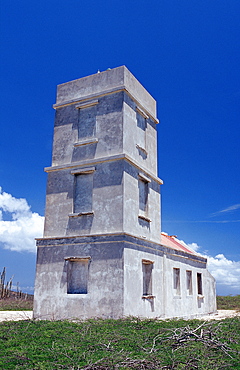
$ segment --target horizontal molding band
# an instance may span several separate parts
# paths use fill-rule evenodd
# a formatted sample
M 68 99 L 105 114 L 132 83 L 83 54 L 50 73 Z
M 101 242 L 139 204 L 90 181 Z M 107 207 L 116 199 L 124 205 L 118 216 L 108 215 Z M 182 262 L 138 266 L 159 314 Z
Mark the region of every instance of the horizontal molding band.
M 138 108 L 139 109 L 149 118 L 151 118 L 157 125 L 159 122 L 159 120 L 139 103 L 138 99 L 131 94 L 125 87 L 126 86 L 121 85 L 114 88 L 110 90 L 106 90 L 99 93 L 84 96 L 80 98 L 78 98 L 60 103 L 53 104 L 53 108 L 56 109 L 61 108 L 66 106 L 83 102 L 87 104 L 88 99 L 89 100 L 93 100 L 94 98 L 98 98 L 115 93 L 123 91 L 125 91 L 133 101 L 137 104 Z
M 151 173 L 147 170 L 139 165 L 131 158 L 126 154 L 119 154 L 117 155 L 99 158 L 78 162 L 77 162 L 61 165 L 49 167 L 44 167 L 44 171 L 48 173 L 56 171 L 59 171 L 69 169 L 76 169 L 80 167 L 95 165 L 100 164 L 106 162 L 110 162 L 120 160 L 126 160 L 136 168 L 143 172 L 149 177 L 156 182 L 161 185 L 163 184 L 163 180 Z
M 60 244 L 62 246 L 71 244 L 75 245 L 79 245 L 88 243 L 93 244 L 97 243 L 99 244 L 103 244 L 120 243 L 125 242 L 126 244 L 139 246 L 139 247 L 143 246 L 150 251 L 154 252 L 158 251 L 158 247 L 162 248 L 159 252 L 163 253 L 163 255 L 177 257 L 200 263 L 205 265 L 207 261 L 206 258 L 199 255 L 192 255 L 192 254 L 174 249 L 175 248 L 168 247 L 160 243 L 151 240 L 147 240 L 142 237 L 128 233 L 122 232 L 118 232 L 114 233 L 108 233 L 98 234 L 100 233 L 90 235 L 88 234 L 84 235 L 68 236 L 49 236 L 35 239 L 37 242 L 39 248 L 46 247 L 53 247 Z M 108 240 L 115 237 L 119 237 L 119 240 Z M 51 242 L 51 244 L 44 245 L 45 241 Z M 132 241 L 124 239 L 127 238 L 131 238 Z M 101 240 L 97 239 L 97 238 L 103 239 Z M 39 244 L 42 242 L 44 244 Z M 61 243 L 59 244 L 59 240 Z

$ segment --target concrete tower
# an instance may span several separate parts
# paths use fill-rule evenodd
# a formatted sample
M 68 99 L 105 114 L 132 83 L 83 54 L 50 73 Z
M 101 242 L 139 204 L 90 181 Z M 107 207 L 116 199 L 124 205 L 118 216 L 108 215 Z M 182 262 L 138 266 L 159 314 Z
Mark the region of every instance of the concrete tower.
M 48 174 L 44 236 L 37 240 L 38 251 L 35 289 L 34 318 L 53 319 L 103 317 L 115 318 L 130 315 L 152 317 L 164 315 L 163 285 L 158 283 L 163 280 L 163 262 L 164 248 L 161 244 L 160 195 L 160 186 L 162 182 L 157 176 L 156 102 L 124 65 L 122 66 L 63 84 L 58 85 L 57 93 L 52 160 L 52 166 L 45 169 Z

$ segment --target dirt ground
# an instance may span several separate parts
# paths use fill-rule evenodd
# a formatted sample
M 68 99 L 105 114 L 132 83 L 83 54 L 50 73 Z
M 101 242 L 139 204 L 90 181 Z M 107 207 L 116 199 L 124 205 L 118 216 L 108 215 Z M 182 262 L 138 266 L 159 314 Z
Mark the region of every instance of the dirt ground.
M 0 311 L 0 322 L 5 321 L 12 321 L 27 320 L 32 319 L 33 313 L 32 311 Z M 240 314 L 239 310 L 238 312 L 234 310 L 218 310 L 216 314 L 211 315 L 207 315 L 199 317 L 198 319 L 206 321 L 213 320 L 220 320 L 228 317 L 239 316 L 240 318 Z
M 3 321 L 15 321 L 32 319 L 33 313 L 32 311 L 0 311 L 0 322 Z
M 240 311 L 232 310 L 218 310 L 216 314 L 211 315 L 207 315 L 199 317 L 200 320 L 208 321 L 213 320 L 220 320 L 231 317 L 238 316 L 240 317 Z

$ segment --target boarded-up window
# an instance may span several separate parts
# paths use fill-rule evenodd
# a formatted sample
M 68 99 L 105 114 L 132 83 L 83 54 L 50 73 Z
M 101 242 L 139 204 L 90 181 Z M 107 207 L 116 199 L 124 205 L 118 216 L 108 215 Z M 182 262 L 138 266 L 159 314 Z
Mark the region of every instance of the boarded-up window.
M 153 295 L 152 294 L 152 277 L 153 263 L 152 261 L 144 260 L 142 262 L 143 280 L 143 296 Z
M 92 211 L 92 198 L 93 178 L 93 174 L 78 174 L 80 175 L 75 175 L 75 186 L 74 213 L 84 212 L 88 212 Z
M 139 173 L 138 176 L 139 201 L 139 210 L 138 219 L 142 219 L 146 222 L 151 222 L 151 220 L 149 217 L 149 200 L 150 186 L 151 180 L 147 175 L 143 173 Z M 148 226 L 149 228 L 149 223 Z
M 180 295 L 180 269 L 178 268 L 173 268 L 173 284 L 174 292 L 176 295 Z
M 192 291 L 192 271 L 188 270 L 186 272 L 186 281 L 187 293 L 188 295 L 192 295 L 193 294 Z
M 202 275 L 201 273 L 197 273 L 197 290 L 199 295 L 202 295 L 203 294 L 202 283 Z
M 67 269 L 67 293 L 70 294 L 87 294 L 88 290 L 88 269 L 89 265 L 90 257 L 68 257 L 70 258 L 66 258 L 68 264 Z
M 76 106 L 79 110 L 78 134 L 78 139 L 80 140 L 82 139 L 94 137 L 96 133 L 96 127 L 97 105 L 98 101 L 96 100 L 95 100 L 91 102 L 82 103 Z
M 73 210 L 74 214 L 94 213 L 92 211 L 93 182 L 93 177 L 95 169 L 95 167 L 89 167 L 91 168 L 86 168 L 78 169 L 71 171 L 71 174 L 74 175 L 74 187 L 73 206 Z

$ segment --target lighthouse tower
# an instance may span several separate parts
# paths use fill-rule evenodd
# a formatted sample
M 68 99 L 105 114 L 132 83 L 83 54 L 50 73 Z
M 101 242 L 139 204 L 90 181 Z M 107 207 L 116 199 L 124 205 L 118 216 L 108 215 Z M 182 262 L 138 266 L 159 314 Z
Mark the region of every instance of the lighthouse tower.
M 46 199 L 45 224 L 43 238 L 37 239 L 37 260 L 34 301 L 34 317 L 40 319 L 85 319 L 93 317 L 116 318 L 127 316 L 154 317 L 181 316 L 187 311 L 197 314 L 209 310 L 209 306 L 199 304 L 196 297 L 199 292 L 192 289 L 193 298 L 186 301 L 174 298 L 185 286 L 178 284 L 181 275 L 187 269 L 193 271 L 190 281 L 198 273 L 198 282 L 202 284 L 203 274 L 210 281 L 206 271 L 206 260 L 184 249 L 168 247 L 161 244 L 160 186 L 163 181 L 157 177 L 157 165 L 156 102 L 125 66 L 116 68 L 58 85 L 56 103 L 53 107 L 56 111 L 53 142 L 52 165 L 44 169 L 48 173 Z
M 35 290 L 34 317 L 55 318 L 119 317 L 126 315 L 148 314 L 152 312 L 151 306 L 142 297 L 144 290 L 151 292 L 143 289 L 142 282 L 143 266 L 151 281 L 152 262 L 151 254 L 156 249 L 155 244 L 160 242 L 160 186 L 162 182 L 157 176 L 156 102 L 125 66 L 123 66 L 62 84 L 57 86 L 56 115 L 55 120 L 52 159 L 52 165 L 44 170 L 48 172 L 44 237 L 37 240 L 38 251 Z M 136 297 L 140 298 L 140 306 L 136 304 Z

